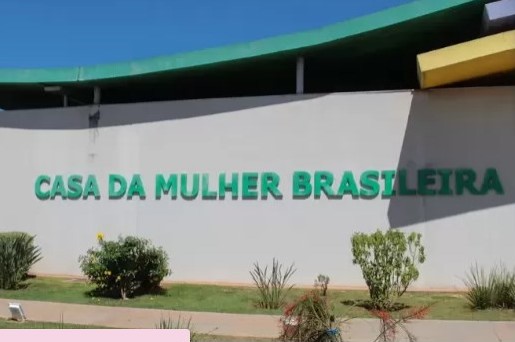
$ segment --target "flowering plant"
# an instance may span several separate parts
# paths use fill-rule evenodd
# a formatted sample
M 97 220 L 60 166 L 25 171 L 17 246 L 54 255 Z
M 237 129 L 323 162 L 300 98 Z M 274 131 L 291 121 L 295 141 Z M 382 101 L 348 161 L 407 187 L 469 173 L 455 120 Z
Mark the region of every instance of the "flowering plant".
M 96 238 L 97 236 L 97 240 L 98 242 L 102 242 L 103 241 L 105 236 L 104 235 L 102 232 L 98 232 L 100 233 L 97 233 Z

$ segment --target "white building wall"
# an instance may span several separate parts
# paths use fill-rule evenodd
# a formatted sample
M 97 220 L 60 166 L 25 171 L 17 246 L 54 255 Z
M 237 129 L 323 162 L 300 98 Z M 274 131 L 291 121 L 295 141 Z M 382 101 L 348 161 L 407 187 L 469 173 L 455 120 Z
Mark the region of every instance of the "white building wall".
M 428 260 L 422 267 L 418 287 L 461 287 L 465 271 L 475 261 L 488 267 L 502 261 L 513 267 L 515 262 L 515 87 L 452 89 L 417 92 L 358 93 L 199 100 L 101 106 L 98 128 L 88 129 L 89 107 L 0 112 L 0 231 L 18 230 L 36 234 L 45 258 L 33 270 L 40 273 L 79 274 L 78 257 L 96 243 L 96 232 L 103 232 L 107 239 L 130 234 L 146 237 L 165 248 L 171 257 L 174 281 L 251 282 L 249 271 L 256 260 L 265 265 L 275 256 L 285 263 L 295 262 L 298 270 L 293 280 L 299 284 L 310 284 L 318 273 L 328 274 L 333 285 L 364 285 L 359 268 L 351 264 L 350 237 L 356 231 L 371 232 L 379 228 L 398 227 L 422 232 Z M 366 199 L 292 199 L 291 174 L 297 170 L 326 170 L 338 175 L 348 169 L 358 174 L 369 169 L 385 170 L 403 168 L 414 169 L 471 167 L 481 173 L 488 167 L 496 167 L 505 190 L 505 195 L 421 196 Z M 155 173 L 209 173 L 214 181 L 218 173 L 275 171 L 280 174 L 283 199 L 253 200 L 185 200 L 153 197 Z M 34 193 L 34 180 L 39 175 L 96 174 L 102 194 L 101 200 L 38 200 Z M 147 190 L 147 199 L 109 200 L 107 194 L 107 177 L 111 172 L 124 175 L 141 174 Z

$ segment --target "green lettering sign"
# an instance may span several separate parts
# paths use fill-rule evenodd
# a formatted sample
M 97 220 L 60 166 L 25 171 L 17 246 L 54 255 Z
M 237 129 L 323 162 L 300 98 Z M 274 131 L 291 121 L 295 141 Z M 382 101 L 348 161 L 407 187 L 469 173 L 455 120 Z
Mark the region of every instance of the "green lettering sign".
M 374 198 L 380 195 L 384 198 L 397 196 L 503 195 L 505 191 L 497 170 L 493 168 L 487 168 L 481 178 L 475 170 L 468 168 L 449 169 L 423 168 L 409 172 L 405 169 L 395 170 L 367 170 L 357 174 L 349 170 L 342 172 L 337 185 L 333 173 L 329 171 L 294 171 L 292 175 L 292 198 L 297 199 L 306 199 L 312 196 L 317 200 L 324 196 L 330 200 L 341 199 L 346 195 L 356 198 Z M 221 173 L 215 176 L 207 173 L 155 174 L 155 200 L 160 200 L 164 195 L 176 200 L 179 194 L 184 200 L 193 200 L 199 197 L 204 200 L 225 199 L 227 192 L 231 192 L 231 198 L 235 200 L 241 195 L 241 199 L 271 199 L 279 200 L 283 198 L 281 187 L 281 175 L 272 171 L 265 172 Z M 90 196 L 100 200 L 101 192 L 95 175 L 72 174 L 68 176 L 58 175 L 39 175 L 34 182 L 34 193 L 38 199 L 44 200 L 60 198 L 76 200 L 81 198 L 87 200 Z M 145 185 L 140 174 L 133 175 L 129 183 L 124 176 L 117 174 L 109 174 L 107 189 L 109 199 L 114 200 L 124 198 L 131 199 L 136 196 L 140 199 L 146 199 Z
M 166 181 L 162 174 L 157 174 L 155 178 L 155 199 L 161 199 L 162 195 L 167 195 L 166 194 L 170 193 L 170 197 L 173 199 L 177 199 L 178 187 L 178 178 L 176 174 L 170 174 Z
M 303 171 L 296 171 L 293 175 L 293 197 L 298 199 L 309 198 L 312 192 L 311 177 L 310 173 Z
M 410 195 L 408 196 L 415 195 L 417 193 L 415 189 L 411 189 L 408 187 L 408 183 L 407 170 L 398 170 L 398 183 L 399 195 Z
M 55 177 L 51 191 L 50 195 L 50 199 L 55 199 L 55 197 L 60 197 L 64 199 L 66 199 L 67 198 L 66 189 L 64 185 L 65 184 L 62 176 L 60 175 L 59 175 Z
M 395 191 L 393 189 L 393 183 L 396 173 L 396 171 L 392 170 L 385 170 L 381 172 L 381 176 L 384 180 L 384 186 L 382 194 L 383 197 L 390 197 L 394 195 L 395 195 Z
M 419 195 L 431 196 L 436 194 L 436 190 L 432 188 L 436 183 L 435 175 L 437 174 L 435 169 L 422 169 L 418 171 L 418 189 L 417 191 Z
M 110 175 L 109 176 L 109 184 L 108 195 L 110 199 L 119 199 L 125 196 L 127 188 L 127 182 L 123 176 L 116 174 L 112 174 Z
M 202 175 L 202 198 L 205 199 L 216 199 L 217 195 L 217 192 L 209 189 L 209 174 L 206 174 L 206 173 Z
M 480 194 L 484 195 L 489 193 L 491 191 L 495 192 L 497 194 L 504 194 L 504 190 L 500 181 L 498 174 L 496 170 L 492 168 L 490 168 L 486 170 L 484 177 L 482 186 L 480 192 Z
M 242 198 L 245 199 L 257 199 L 258 197 L 257 187 L 258 177 L 258 173 L 250 172 L 244 172 L 242 175 Z
M 89 196 L 93 196 L 96 199 L 100 199 L 100 193 L 97 181 L 95 176 L 93 175 L 89 175 L 86 182 L 83 193 L 83 199 L 88 199 Z
M 222 172 L 219 176 L 219 198 L 221 199 L 225 199 L 225 195 L 226 191 L 231 191 L 232 197 L 232 199 L 237 199 L 238 197 L 238 174 L 236 173 L 232 173 L 231 178 L 231 182 L 227 184 L 226 178 L 226 174 Z
M 274 172 L 264 172 L 261 176 L 261 199 L 267 199 L 269 194 L 276 199 L 282 199 L 282 194 L 279 189 L 280 178 L 278 174 Z
M 440 189 L 438 193 L 438 195 L 452 195 L 453 193 L 450 187 L 450 180 L 452 173 L 453 175 L 453 170 L 449 169 L 439 169 L 438 168 L 437 173 L 440 177 Z
M 476 171 L 469 169 L 459 169 L 455 171 L 456 189 L 456 195 L 462 195 L 466 189 L 470 194 L 477 195 L 479 194 L 479 191 L 476 189 L 474 184 L 476 180 Z
M 45 200 L 50 198 L 50 189 L 48 188 L 47 190 L 43 190 L 43 186 L 44 184 L 50 186 L 51 184 L 51 179 L 49 176 L 45 175 L 41 175 L 39 176 L 38 176 L 35 182 L 35 193 L 37 198 L 41 200 Z
M 379 179 L 380 175 L 379 171 L 371 170 L 362 173 L 360 180 L 361 189 L 360 190 L 360 196 L 364 197 L 373 198 L 378 196 L 380 190 Z
M 359 193 L 355 179 L 353 173 L 349 171 L 345 171 L 342 176 L 340 184 L 338 191 L 338 196 L 341 197 L 347 194 L 349 194 L 355 197 L 359 195 Z
M 197 173 L 193 174 L 192 183 L 192 187 L 190 191 L 188 189 L 188 184 L 187 180 L 188 180 L 187 174 L 181 174 L 181 195 L 184 199 L 188 200 L 192 200 L 196 198 L 198 196 L 199 190 L 199 175 L 200 174 Z
M 133 176 L 127 192 L 127 197 L 128 199 L 132 199 L 132 197 L 137 196 L 141 199 L 145 199 L 146 195 L 143 183 L 140 175 L 137 174 Z
M 314 197 L 318 199 L 321 195 L 322 191 L 326 196 L 327 198 L 331 198 L 335 196 L 335 194 L 332 188 L 334 178 L 332 173 L 325 171 L 316 171 L 314 177 Z
M 67 195 L 69 199 L 77 199 L 81 198 L 83 192 L 82 185 L 82 176 L 78 175 L 73 175 L 68 178 L 68 193 Z

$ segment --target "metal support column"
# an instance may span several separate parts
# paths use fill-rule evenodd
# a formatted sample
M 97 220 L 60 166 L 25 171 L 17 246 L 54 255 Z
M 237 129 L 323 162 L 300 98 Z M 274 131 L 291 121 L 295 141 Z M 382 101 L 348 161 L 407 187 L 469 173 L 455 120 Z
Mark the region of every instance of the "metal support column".
M 93 104 L 99 105 L 101 100 L 101 91 L 100 87 L 96 86 L 94 88 Z
M 304 92 L 304 58 L 302 57 L 298 57 L 296 63 L 296 94 L 303 94 Z

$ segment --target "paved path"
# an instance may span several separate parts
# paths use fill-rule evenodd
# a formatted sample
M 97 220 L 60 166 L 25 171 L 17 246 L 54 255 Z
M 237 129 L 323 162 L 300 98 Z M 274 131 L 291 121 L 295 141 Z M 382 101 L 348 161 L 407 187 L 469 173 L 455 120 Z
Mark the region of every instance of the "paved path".
M 0 299 L 0 317 L 9 317 L 8 303 L 12 302 L 21 303 L 29 321 L 59 322 L 62 316 L 65 323 L 103 326 L 117 328 L 154 328 L 161 318 L 191 318 L 195 328 L 198 332 L 229 336 L 273 338 L 278 336 L 279 330 L 279 317 L 271 315 L 247 315 L 197 312 L 184 312 L 149 309 L 128 308 L 27 301 L 10 300 Z M 409 324 L 410 331 L 417 337 L 419 342 L 454 342 L 458 341 L 477 342 L 515 342 L 515 322 L 440 321 L 436 320 L 420 320 Z M 364 319 L 355 319 L 344 327 L 344 340 L 351 342 L 371 342 L 377 337 L 378 329 L 378 320 Z

